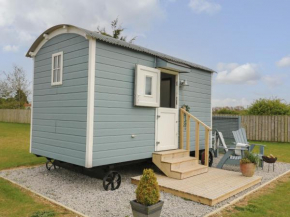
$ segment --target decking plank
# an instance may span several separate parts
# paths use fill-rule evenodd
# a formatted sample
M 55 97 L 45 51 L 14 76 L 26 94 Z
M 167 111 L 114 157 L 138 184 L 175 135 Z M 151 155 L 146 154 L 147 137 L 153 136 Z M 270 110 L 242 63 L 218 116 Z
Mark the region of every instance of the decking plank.
M 241 175 L 241 173 L 230 171 L 214 168 L 209 168 L 208 172 L 181 180 L 170 178 L 163 175 L 156 175 L 161 192 L 162 191 L 181 197 L 185 198 L 208 205 L 212 206 L 248 188 L 261 182 L 261 177 L 257 176 L 249 177 L 245 177 Z M 132 184 L 138 184 L 141 176 L 133 177 L 131 179 Z

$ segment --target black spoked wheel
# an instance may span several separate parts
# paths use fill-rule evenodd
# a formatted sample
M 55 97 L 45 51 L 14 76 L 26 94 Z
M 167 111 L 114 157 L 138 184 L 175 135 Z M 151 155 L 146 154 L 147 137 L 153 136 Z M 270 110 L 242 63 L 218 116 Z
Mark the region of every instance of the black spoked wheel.
M 47 170 L 49 170 L 50 171 L 53 167 L 53 169 L 57 169 L 58 167 L 54 164 L 54 160 L 47 160 L 46 165 Z
M 111 191 L 118 189 L 120 187 L 121 183 L 121 176 L 118 172 L 114 171 L 111 171 L 109 172 L 104 176 L 103 181 L 103 186 L 106 191 L 113 190 Z
M 213 155 L 211 151 L 209 151 L 209 167 L 211 167 L 213 163 Z M 204 161 L 205 157 L 205 153 L 204 150 L 201 154 L 201 164 L 204 165 L 205 163 L 205 159 Z

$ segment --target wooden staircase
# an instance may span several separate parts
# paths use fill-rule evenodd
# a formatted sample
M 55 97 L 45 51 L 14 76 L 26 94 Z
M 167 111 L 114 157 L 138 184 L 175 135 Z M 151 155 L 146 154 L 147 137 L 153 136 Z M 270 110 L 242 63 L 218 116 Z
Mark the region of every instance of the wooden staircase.
M 211 128 L 194 116 L 186 111 L 185 109 L 181 108 L 180 111 L 180 136 L 179 134 L 180 142 L 180 149 L 167 151 L 158 152 L 154 152 L 152 158 L 153 162 L 166 176 L 177 179 L 184 179 L 193 176 L 208 172 L 209 138 L 209 133 L 211 130 Z M 199 165 L 199 127 L 200 125 L 204 126 L 205 130 L 205 165 Z M 195 157 L 190 157 L 190 121 L 192 118 L 195 122 Z M 186 149 L 183 149 L 183 145 L 184 117 L 186 118 Z
M 203 165 L 200 165 L 195 157 L 190 157 L 189 155 L 189 151 L 180 149 L 176 150 L 167 151 L 159 152 L 154 152 L 153 155 L 153 162 L 166 176 L 177 179 L 183 179 L 196 175 L 200 174 L 205 173 L 208 171 L 208 167 Z

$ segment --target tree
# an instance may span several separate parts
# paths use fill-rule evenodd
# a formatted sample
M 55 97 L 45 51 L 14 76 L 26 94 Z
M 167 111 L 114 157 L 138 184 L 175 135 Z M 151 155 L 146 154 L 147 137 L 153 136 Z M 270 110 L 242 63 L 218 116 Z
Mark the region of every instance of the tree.
M 13 71 L 9 73 L 4 72 L 2 73 L 3 77 L 5 77 L 0 80 L 0 108 L 23 108 L 24 104 L 28 103 L 27 99 L 30 93 L 30 83 L 26 77 L 26 73 L 25 73 L 24 69 L 16 65 L 13 66 Z
M 277 98 L 269 99 L 263 98 L 265 99 L 261 98 L 252 103 L 248 110 L 248 114 L 251 115 L 290 115 L 290 105 L 282 100 L 282 99 Z
M 121 36 L 121 34 L 125 29 L 120 26 L 122 25 L 118 25 L 118 18 L 117 18 L 111 22 L 112 34 L 107 33 L 105 27 L 101 28 L 98 25 L 97 30 L 97 32 L 103 35 L 107 36 L 124 41 L 128 40 L 127 39 L 127 36 Z M 136 36 L 134 37 L 127 42 L 132 43 L 137 39 L 135 38 L 137 38 Z

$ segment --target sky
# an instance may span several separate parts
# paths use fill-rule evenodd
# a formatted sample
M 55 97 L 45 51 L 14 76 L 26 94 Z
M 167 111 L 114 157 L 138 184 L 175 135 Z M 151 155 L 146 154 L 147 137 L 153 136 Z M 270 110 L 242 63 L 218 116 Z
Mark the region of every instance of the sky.
M 290 80 L 290 12 L 290 0 L 275 1 L 271 0 L 168 0 L 63 0 L 0 0 L 0 79 L 4 71 L 8 72 L 12 70 L 13 64 L 23 67 L 27 74 L 28 79 L 32 79 L 32 60 L 24 56 L 30 46 L 39 35 L 51 26 L 63 23 L 70 24 L 89 29 L 94 31 L 99 26 L 110 30 L 110 22 L 118 17 L 125 30 L 124 32 L 129 38 L 137 35 L 136 44 L 199 64 L 206 66 L 216 71 L 213 80 L 213 94 L 212 98 L 213 106 L 249 106 L 255 99 L 275 97 L 290 102 L 289 86 Z

